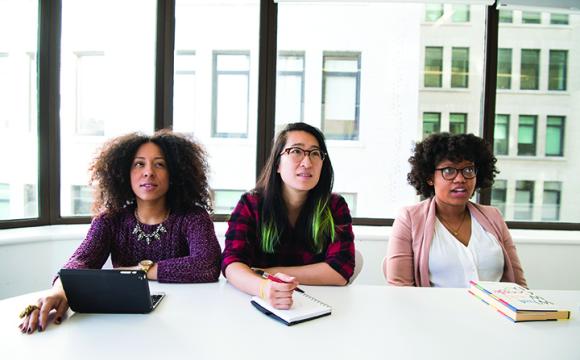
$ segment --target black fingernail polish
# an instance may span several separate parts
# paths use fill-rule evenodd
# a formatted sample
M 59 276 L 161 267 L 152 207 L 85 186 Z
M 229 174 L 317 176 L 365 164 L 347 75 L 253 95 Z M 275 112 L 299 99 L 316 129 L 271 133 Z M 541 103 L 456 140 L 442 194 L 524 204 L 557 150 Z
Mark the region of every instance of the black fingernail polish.
M 56 324 L 60 324 L 62 320 L 62 319 L 63 318 L 60 317 L 56 318 L 55 322 Z
M 30 333 L 32 332 L 32 329 L 29 327 L 27 332 Z
M 38 329 L 38 331 L 41 332 L 43 331 L 42 325 L 41 327 L 39 324 Z

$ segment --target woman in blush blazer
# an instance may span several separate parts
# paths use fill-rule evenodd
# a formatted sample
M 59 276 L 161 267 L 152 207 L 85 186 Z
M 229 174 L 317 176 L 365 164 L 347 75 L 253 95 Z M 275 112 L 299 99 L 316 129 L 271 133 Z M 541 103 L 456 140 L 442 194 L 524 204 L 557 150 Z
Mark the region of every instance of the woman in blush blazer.
M 515 282 L 526 287 L 524 275 L 516 250 L 507 226 L 500 213 L 496 208 L 469 202 L 476 189 L 490 187 L 497 172 L 495 165 L 496 160 L 485 141 L 472 134 L 451 135 L 447 132 L 433 135 L 416 144 L 413 156 L 409 159 L 412 169 L 407 177 L 410 184 L 427 199 L 415 205 L 403 208 L 394 223 L 388 246 L 387 259 L 383 270 L 389 284 L 400 286 L 468 287 L 470 280 Z

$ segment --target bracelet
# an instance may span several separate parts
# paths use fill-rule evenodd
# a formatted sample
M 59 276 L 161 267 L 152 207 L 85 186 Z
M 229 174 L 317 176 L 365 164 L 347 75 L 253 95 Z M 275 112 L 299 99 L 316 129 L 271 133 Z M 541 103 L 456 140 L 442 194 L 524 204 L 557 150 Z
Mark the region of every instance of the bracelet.
M 264 278 L 260 279 L 259 292 L 259 297 L 264 300 L 265 300 L 264 285 L 269 281 L 266 279 L 262 279 Z

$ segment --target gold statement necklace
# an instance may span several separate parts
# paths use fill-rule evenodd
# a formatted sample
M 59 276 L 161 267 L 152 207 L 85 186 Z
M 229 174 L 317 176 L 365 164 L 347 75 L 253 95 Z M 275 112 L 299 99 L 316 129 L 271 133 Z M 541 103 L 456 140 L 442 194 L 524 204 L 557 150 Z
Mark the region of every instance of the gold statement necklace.
M 448 222 L 444 220 L 442 216 L 439 216 L 439 218 L 443 224 L 455 237 L 457 236 L 465 221 L 467 213 L 467 210 L 465 210 L 461 221 L 459 225 L 456 229 L 453 229 Z
M 164 233 L 167 233 L 167 231 L 163 224 L 163 222 L 167 220 L 170 212 L 168 211 L 164 219 L 156 228 L 152 233 L 148 234 L 143 231 L 140 225 L 140 221 L 137 210 L 136 208 L 134 215 L 137 221 L 132 233 L 137 236 L 138 241 L 144 240 L 148 245 L 154 240 L 159 240 Z

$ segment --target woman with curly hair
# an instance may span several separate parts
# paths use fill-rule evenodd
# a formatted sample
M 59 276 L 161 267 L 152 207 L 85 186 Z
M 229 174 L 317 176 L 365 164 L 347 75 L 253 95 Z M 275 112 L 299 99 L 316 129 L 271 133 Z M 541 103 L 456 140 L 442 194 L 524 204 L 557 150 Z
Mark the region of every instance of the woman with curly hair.
M 222 265 L 223 273 L 234 286 L 249 294 L 259 296 L 277 308 L 288 309 L 292 304 L 292 292 L 299 283 L 310 285 L 346 285 L 354 270 L 354 238 L 350 213 L 345 200 L 340 196 L 331 192 L 333 183 L 333 170 L 322 132 L 306 123 L 294 123 L 288 125 L 278 134 L 269 157 L 254 190 L 243 195 L 231 215 L 226 236 Z M 266 275 L 274 274 L 273 278 Z
M 113 267 L 119 269 L 137 269 L 144 270 L 148 279 L 162 282 L 189 283 L 217 281 L 219 276 L 220 248 L 210 216 L 211 202 L 208 187 L 206 153 L 200 145 L 179 134 L 166 130 L 161 130 L 150 136 L 134 133 L 118 137 L 106 143 L 90 168 L 91 174 L 91 184 L 95 190 L 94 218 L 86 237 L 65 265 L 65 269 L 99 269 L 104 265 L 110 255 Z M 37 329 L 41 332 L 48 324 L 48 313 L 54 309 L 54 323 L 59 324 L 69 306 L 61 282 L 57 277 L 50 292 L 38 300 L 37 308 L 27 315 L 20 326 L 22 332 L 32 333 Z
M 490 187 L 498 171 L 495 166 L 496 161 L 486 141 L 472 134 L 453 135 L 446 132 L 431 135 L 415 145 L 414 154 L 409 159 L 412 168 L 406 179 L 425 200 L 415 205 L 402 209 L 394 223 L 389 241 L 386 261 L 383 270 L 389 284 L 401 286 L 468 287 L 470 280 L 515 282 L 526 287 L 523 271 L 508 228 L 499 211 L 495 207 L 481 205 L 470 201 L 476 190 Z

